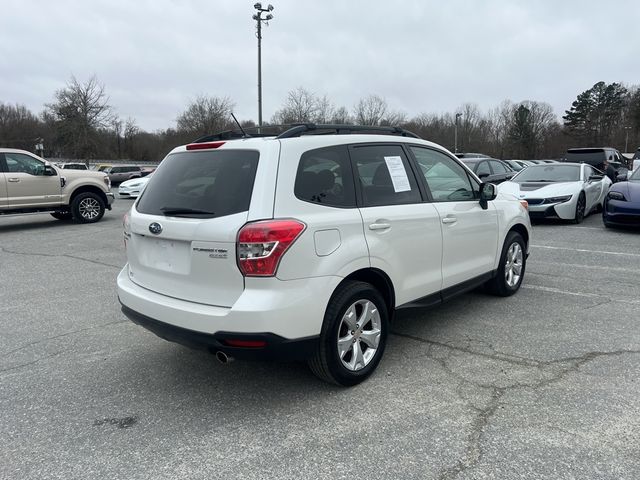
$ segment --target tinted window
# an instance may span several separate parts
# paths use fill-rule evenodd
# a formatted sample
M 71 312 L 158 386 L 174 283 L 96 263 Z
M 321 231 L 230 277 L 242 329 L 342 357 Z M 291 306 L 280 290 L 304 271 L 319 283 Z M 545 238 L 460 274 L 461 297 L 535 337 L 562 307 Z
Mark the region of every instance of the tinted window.
M 487 161 L 483 161 L 478 164 L 474 171 L 478 176 L 478 177 L 488 175 L 492 174 L 490 169 L 489 164 Z
M 379 145 L 373 146 L 352 147 L 351 154 L 360 187 L 361 187 L 364 206 L 373 206 L 418 203 L 422 201 L 416 180 L 402 148 L 396 145 Z
M 189 152 L 174 153 L 165 158 L 145 189 L 136 207 L 139 212 L 155 215 L 166 215 L 205 218 L 219 217 L 247 211 L 249 207 L 259 156 L 258 152 L 241 150 L 219 150 L 215 151 Z
M 410 147 L 422 172 L 434 202 L 442 202 L 472 200 L 477 198 L 477 188 L 474 188 L 475 183 L 472 183 L 465 169 L 451 158 L 444 154 L 430 149 L 417 147 Z
M 354 207 L 356 203 L 350 163 L 346 146 L 335 147 L 323 148 L 307 152 L 302 155 L 298 168 L 294 189 L 295 196 L 302 200 L 331 206 L 348 207 Z
M 508 171 L 506 167 L 500 162 L 496 161 L 490 161 L 491 167 L 493 170 L 494 174 L 501 174 L 508 173 Z
M 576 165 L 545 164 L 531 166 L 523 170 L 511 179 L 512 181 L 520 183 L 525 182 L 552 182 L 575 181 L 580 180 L 580 166 Z

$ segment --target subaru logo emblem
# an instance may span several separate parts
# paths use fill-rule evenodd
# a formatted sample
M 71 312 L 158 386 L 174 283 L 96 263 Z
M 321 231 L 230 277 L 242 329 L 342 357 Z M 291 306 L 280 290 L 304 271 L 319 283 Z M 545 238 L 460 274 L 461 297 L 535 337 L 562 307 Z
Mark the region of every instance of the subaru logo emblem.
M 157 235 L 161 233 L 163 229 L 161 225 L 159 223 L 155 222 L 154 222 L 149 225 L 149 230 L 152 234 Z

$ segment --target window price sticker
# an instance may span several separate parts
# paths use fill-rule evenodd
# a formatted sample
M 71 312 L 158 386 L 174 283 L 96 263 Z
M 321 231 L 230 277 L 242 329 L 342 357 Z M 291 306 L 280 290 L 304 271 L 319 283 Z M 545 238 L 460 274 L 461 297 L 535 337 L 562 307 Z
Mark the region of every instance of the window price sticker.
M 386 156 L 384 157 L 393 185 L 395 193 L 410 191 L 411 189 L 406 171 L 400 156 Z

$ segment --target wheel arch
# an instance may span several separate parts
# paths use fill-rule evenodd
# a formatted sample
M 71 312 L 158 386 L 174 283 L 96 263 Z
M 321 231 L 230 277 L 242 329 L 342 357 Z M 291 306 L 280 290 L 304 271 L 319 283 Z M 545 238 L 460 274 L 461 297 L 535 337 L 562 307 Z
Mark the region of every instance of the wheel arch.
M 344 278 L 338 285 L 334 291 L 334 293 L 339 290 L 344 283 L 350 281 L 360 281 L 368 283 L 375 287 L 380 293 L 385 301 L 388 311 L 390 320 L 392 319 L 395 308 L 395 290 L 392 282 L 388 275 L 380 269 L 372 268 L 365 268 L 353 272 Z
M 106 206 L 108 205 L 108 200 L 105 194 L 101 189 L 96 186 L 90 185 L 81 185 L 74 190 L 71 195 L 69 201 L 69 205 L 71 205 L 73 201 L 79 194 L 84 193 L 93 193 L 98 195 Z
M 512 232 L 512 231 L 517 233 L 521 235 L 525 242 L 526 249 L 528 252 L 529 244 L 529 233 L 528 229 L 522 224 L 518 223 L 511 227 L 507 233 Z M 505 238 L 506 240 L 506 235 Z

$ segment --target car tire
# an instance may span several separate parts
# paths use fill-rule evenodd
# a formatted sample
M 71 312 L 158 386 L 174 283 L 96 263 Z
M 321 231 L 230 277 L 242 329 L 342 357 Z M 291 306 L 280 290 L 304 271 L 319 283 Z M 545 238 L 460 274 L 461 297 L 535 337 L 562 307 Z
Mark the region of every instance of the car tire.
M 317 348 L 308 363 L 313 373 L 322 380 L 342 386 L 353 386 L 367 379 L 376 368 L 384 352 L 388 333 L 389 317 L 387 305 L 379 291 L 367 282 L 351 281 L 344 284 L 332 296 L 327 307 Z
M 72 211 L 74 221 L 78 223 L 93 223 L 98 221 L 103 217 L 105 210 L 105 204 L 100 196 L 92 192 L 83 192 L 74 197 L 71 206 L 71 213 Z
M 586 198 L 584 192 L 580 192 L 576 205 L 575 216 L 572 223 L 579 224 L 584 220 L 585 214 L 586 202 Z
M 51 216 L 59 220 L 63 221 L 67 221 L 72 219 L 73 217 L 71 211 L 65 211 L 61 212 L 55 212 L 51 213 Z
M 510 231 L 506 237 L 500 258 L 499 266 L 495 277 L 488 281 L 485 285 L 486 290 L 492 294 L 505 297 L 510 296 L 517 292 L 523 281 L 526 268 L 526 246 L 523 238 L 518 232 Z

